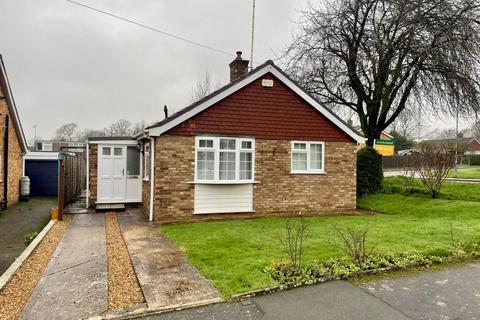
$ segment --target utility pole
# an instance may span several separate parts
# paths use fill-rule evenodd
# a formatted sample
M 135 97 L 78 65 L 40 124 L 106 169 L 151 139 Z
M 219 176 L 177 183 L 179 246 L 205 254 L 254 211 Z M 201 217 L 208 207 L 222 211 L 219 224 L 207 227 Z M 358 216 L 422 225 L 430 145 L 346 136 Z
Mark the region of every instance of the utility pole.
M 256 0 L 253 0 L 252 20 L 251 37 L 251 45 L 250 64 L 250 70 L 254 69 L 253 68 L 254 49 L 254 39 L 255 21 L 255 14 Z

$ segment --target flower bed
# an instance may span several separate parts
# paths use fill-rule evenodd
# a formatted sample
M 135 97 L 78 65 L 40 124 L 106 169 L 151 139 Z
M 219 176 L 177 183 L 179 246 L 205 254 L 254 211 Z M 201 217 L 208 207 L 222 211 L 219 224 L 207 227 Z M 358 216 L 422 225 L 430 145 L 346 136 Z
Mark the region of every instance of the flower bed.
M 480 257 L 480 241 L 474 241 L 472 242 L 459 242 L 443 250 L 439 250 L 435 254 L 425 255 L 416 252 L 396 254 L 381 253 L 373 254 L 361 263 L 354 263 L 350 257 L 339 257 L 326 260 L 314 260 L 306 264 L 299 268 L 295 266 L 293 262 L 288 259 L 284 259 L 275 261 L 264 269 L 264 272 L 281 285 L 297 285 L 313 283 L 330 279 L 346 279 L 355 276 L 371 273 L 398 270 L 402 270 L 417 267 L 429 267 L 432 265 L 447 262 L 453 262 Z

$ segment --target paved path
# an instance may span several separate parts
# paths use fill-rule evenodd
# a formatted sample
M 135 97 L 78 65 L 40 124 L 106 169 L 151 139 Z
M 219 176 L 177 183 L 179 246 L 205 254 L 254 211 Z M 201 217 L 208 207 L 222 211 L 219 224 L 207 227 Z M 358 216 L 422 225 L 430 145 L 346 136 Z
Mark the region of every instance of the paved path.
M 130 209 L 125 212 L 118 213 L 118 218 L 124 239 L 130 254 L 133 266 L 147 302 L 148 307 L 153 308 L 198 302 L 208 300 L 220 300 L 222 296 L 209 281 L 205 279 L 197 269 L 188 261 L 180 250 L 161 234 L 157 224 L 149 224 L 140 209 Z
M 42 226 L 46 224 L 49 220 L 51 208 L 57 205 L 57 198 L 32 198 L 30 201 L 13 205 L 4 211 L 0 212 L 0 274 L 4 273 L 20 254 L 25 250 L 26 246 L 24 242 L 26 234 L 33 231 L 40 231 Z
M 103 214 L 83 214 L 74 216 L 71 223 L 35 289 L 22 315 L 21 319 L 79 319 L 100 314 L 107 310 L 107 271 L 105 225 L 105 218 Z
M 439 271 L 424 272 L 412 274 L 399 278 L 388 279 L 365 284 L 361 286 L 373 295 L 395 307 L 400 309 L 406 314 L 413 319 L 480 319 L 480 263 L 474 263 L 464 266 L 458 266 Z
M 480 262 L 461 266 L 452 267 L 448 269 L 405 274 L 405 276 L 371 282 L 356 286 L 344 281 L 338 281 L 295 289 L 263 296 L 241 303 L 226 303 L 152 316 L 147 318 L 160 320 L 229 319 L 268 320 L 273 319 L 322 320 L 339 319 L 427 319 L 436 320 L 459 319 L 480 319 Z
M 147 317 L 148 319 L 167 320 L 211 320 L 229 319 L 268 320 L 288 320 L 292 319 L 301 320 L 356 320 L 375 319 L 404 320 L 409 319 L 403 313 L 348 282 L 342 281 L 336 281 L 317 285 L 309 286 L 257 297 L 250 301 L 238 303 L 212 305 L 205 307 Z

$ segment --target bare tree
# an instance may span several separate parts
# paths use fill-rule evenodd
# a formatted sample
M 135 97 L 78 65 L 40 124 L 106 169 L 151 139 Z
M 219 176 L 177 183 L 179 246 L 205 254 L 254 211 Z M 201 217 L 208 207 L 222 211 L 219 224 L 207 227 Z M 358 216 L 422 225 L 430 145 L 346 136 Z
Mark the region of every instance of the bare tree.
M 472 133 L 475 138 L 480 139 L 480 121 L 477 121 L 472 125 L 471 130 Z
M 429 195 L 433 198 L 437 198 L 444 182 L 451 172 L 455 167 L 455 153 L 444 147 L 440 147 L 430 144 L 420 144 L 420 152 L 412 154 L 412 162 L 416 175 L 419 176 L 423 184 Z
M 214 91 L 221 87 L 221 86 L 220 82 L 217 82 L 213 80 L 208 70 L 206 70 L 204 74 L 199 78 L 197 80 L 192 90 L 192 101 L 194 102 L 198 101 L 207 96 Z
M 125 119 L 120 119 L 105 129 L 106 135 L 107 136 L 128 136 L 132 134 L 131 130 L 132 126 L 131 122 Z
M 392 131 L 399 132 L 402 136 L 410 138 L 413 137 L 418 129 L 418 114 L 410 108 L 405 108 L 398 116 L 394 121 L 391 126 Z
M 138 122 L 133 125 L 132 126 L 131 130 L 131 134 L 134 135 L 141 132 L 145 129 L 146 125 L 146 122 L 142 120 L 143 121 Z
M 55 139 L 61 141 L 72 141 L 73 136 L 74 136 L 78 129 L 78 125 L 75 123 L 68 123 L 63 125 L 57 129 L 55 135 Z
M 465 114 L 480 109 L 479 69 L 480 51 L 480 12 L 478 0 L 340 0 L 324 1 L 319 8 L 311 6 L 303 12 L 304 19 L 300 24 L 300 31 L 285 54 L 289 58 L 288 71 L 313 94 L 330 106 L 349 108 L 357 114 L 368 145 L 372 146 L 375 139 L 379 138 L 382 131 L 391 125 L 407 106 L 419 105 L 440 112 L 451 112 L 455 110 Z

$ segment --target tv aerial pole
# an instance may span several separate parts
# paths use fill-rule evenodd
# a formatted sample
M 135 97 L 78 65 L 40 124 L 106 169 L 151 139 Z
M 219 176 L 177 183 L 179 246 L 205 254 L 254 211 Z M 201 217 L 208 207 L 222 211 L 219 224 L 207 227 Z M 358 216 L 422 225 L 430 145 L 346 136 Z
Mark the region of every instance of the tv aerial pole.
M 254 39 L 255 21 L 255 14 L 256 4 L 256 0 L 253 0 L 252 17 L 251 39 L 251 43 L 250 62 L 250 70 L 254 69 L 253 68 L 254 47 Z

